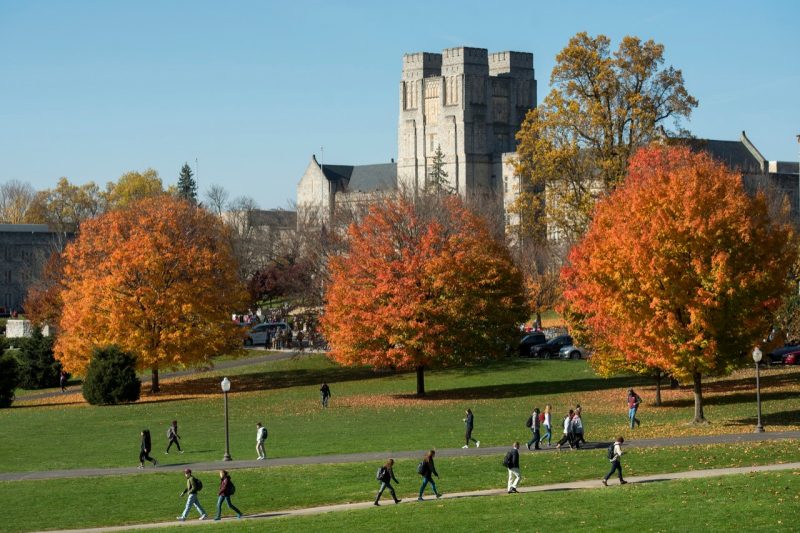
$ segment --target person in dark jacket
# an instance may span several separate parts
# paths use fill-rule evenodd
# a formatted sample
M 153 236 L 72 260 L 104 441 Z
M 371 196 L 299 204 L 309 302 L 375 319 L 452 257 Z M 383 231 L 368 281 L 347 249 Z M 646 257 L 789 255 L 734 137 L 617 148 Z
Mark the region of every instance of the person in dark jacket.
M 232 504 L 230 498 L 234 490 L 235 490 L 233 484 L 227 471 L 221 469 L 219 473 L 220 477 L 220 486 L 218 492 L 218 497 L 216 509 L 217 509 L 214 520 L 220 520 L 221 518 L 222 505 L 223 501 L 227 503 L 228 507 L 236 513 L 237 518 L 241 518 L 242 514 L 240 510 Z
M 517 492 L 517 486 L 520 480 L 519 455 L 519 442 L 515 442 L 512 446 L 511 450 L 508 451 L 504 460 L 504 464 L 508 470 L 508 477 L 507 490 L 509 494 Z
M 431 450 L 426 453 L 422 462 L 419 473 L 423 476 L 423 481 L 419 491 L 418 501 L 423 501 L 423 493 L 425 488 L 429 483 L 431 486 L 436 498 L 441 498 L 441 493 L 438 492 L 432 477 L 434 474 L 438 479 L 439 475 L 435 468 L 434 462 L 435 450 Z
M 563 434 L 562 438 L 558 442 L 556 448 L 560 449 L 562 445 L 567 444 L 569 445 L 570 449 L 573 449 L 573 440 L 574 436 L 573 431 L 573 421 L 574 411 L 570 408 L 568 415 L 564 418 L 563 425 Z
M 476 443 L 476 447 L 480 447 L 480 442 L 472 437 L 472 433 L 474 426 L 474 417 L 472 411 L 468 408 L 465 413 L 466 415 L 464 420 L 465 426 L 465 445 L 461 448 L 468 448 L 469 442 L 472 441 Z
M 165 454 L 169 454 L 169 451 L 172 445 L 175 444 L 179 452 L 183 453 L 179 442 L 180 436 L 179 438 L 178 431 L 177 420 L 173 420 L 169 428 L 167 433 L 168 439 L 168 445 Z
M 182 496 L 188 493 L 188 496 L 185 508 L 182 515 L 178 516 L 176 520 L 184 521 L 188 515 L 189 511 L 193 504 L 201 515 L 199 520 L 205 520 L 207 516 L 198 499 L 197 494 L 201 487 L 200 486 L 197 479 L 193 477 L 191 469 L 186 468 L 184 472 L 187 481 L 186 488 L 179 494 Z
M 537 406 L 533 411 L 525 425 L 530 428 L 532 436 L 530 441 L 527 442 L 526 446 L 528 450 L 531 450 L 531 444 L 534 444 L 534 450 L 540 450 L 540 426 L 541 428 L 540 412 Z
M 153 463 L 154 468 L 158 464 L 156 460 L 149 455 L 152 448 L 152 444 L 150 432 L 148 429 L 143 429 L 140 434 L 141 438 L 140 454 L 139 457 L 140 464 L 138 468 L 143 469 L 144 467 L 144 461 L 145 459 Z
M 323 408 L 327 408 L 331 394 L 330 388 L 326 382 L 323 383 L 320 389 L 321 403 Z
M 381 484 L 374 503 L 375 506 L 379 506 L 379 501 L 385 489 L 388 488 L 391 495 L 395 503 L 400 503 L 401 500 L 397 498 L 395 491 L 391 483 L 393 479 L 395 483 L 400 484 L 394 474 L 393 469 L 394 460 L 390 458 L 383 466 L 379 472 L 379 480 Z

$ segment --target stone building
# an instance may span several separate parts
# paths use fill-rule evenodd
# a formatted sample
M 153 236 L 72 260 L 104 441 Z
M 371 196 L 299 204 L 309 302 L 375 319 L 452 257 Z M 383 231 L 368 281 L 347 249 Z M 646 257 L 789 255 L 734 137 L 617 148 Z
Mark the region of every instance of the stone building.
M 53 252 L 62 250 L 71 234 L 53 231 L 45 224 L 0 224 L 0 314 L 7 314 L 14 310 L 21 310 L 28 288 L 40 276 L 43 266 Z
M 404 55 L 399 91 L 398 159 L 389 163 L 357 166 L 320 164 L 313 156 L 297 187 L 298 223 L 313 221 L 329 225 L 338 207 L 360 205 L 402 187 L 408 190 L 423 190 L 428 183 L 435 151 L 441 149 L 449 188 L 464 197 L 489 196 L 510 204 L 514 178 L 509 159 L 516 147 L 515 136 L 528 110 L 536 106 L 536 85 L 532 53 L 506 52 L 491 53 L 481 48 L 458 47 L 444 50 L 441 54 L 424 52 Z

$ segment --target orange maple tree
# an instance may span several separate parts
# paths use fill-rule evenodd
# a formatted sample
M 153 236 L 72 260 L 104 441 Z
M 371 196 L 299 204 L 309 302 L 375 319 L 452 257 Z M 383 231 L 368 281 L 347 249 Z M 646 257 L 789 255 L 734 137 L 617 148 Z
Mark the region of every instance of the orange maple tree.
M 82 224 L 77 238 L 65 248 L 63 263 L 63 288 L 60 295 L 63 310 L 59 325 L 60 333 L 55 346 L 55 355 L 68 371 L 80 374 L 87 368 L 93 347 L 113 344 L 136 355 L 138 368 L 152 370 L 152 391 L 158 391 L 158 369 L 189 366 L 205 362 L 240 345 L 242 340 L 241 333 L 231 322 L 229 310 L 242 308 L 246 303 L 246 294 L 236 275 L 236 266 L 224 228 L 216 217 L 186 201 L 167 195 L 137 201 L 124 209 L 110 212 Z
M 321 323 L 331 346 L 331 358 L 344 365 L 369 365 L 379 368 L 412 369 L 417 372 L 417 395 L 425 395 L 424 369 L 468 364 L 480 358 L 500 356 L 518 341 L 515 325 L 527 319 L 528 314 L 522 277 L 504 246 L 492 238 L 484 220 L 467 209 L 457 196 L 431 195 L 413 200 L 402 196 L 371 207 L 367 216 L 348 228 L 346 253 L 330 259 L 330 282 L 327 287 L 325 312 Z
M 704 153 L 694 153 L 684 147 L 652 147 L 640 150 L 631 161 L 626 183 L 598 204 L 588 232 L 571 253 L 561 273 L 568 316 L 578 323 L 578 330 L 595 349 L 591 364 L 602 374 L 645 367 L 660 369 L 694 386 L 695 422 L 705 422 L 702 400 L 702 376 L 723 375 L 747 362 L 751 348 L 769 330 L 771 315 L 786 287 L 787 273 L 795 257 L 792 228 L 771 218 L 763 195 L 748 196 L 743 189 L 741 176 Z

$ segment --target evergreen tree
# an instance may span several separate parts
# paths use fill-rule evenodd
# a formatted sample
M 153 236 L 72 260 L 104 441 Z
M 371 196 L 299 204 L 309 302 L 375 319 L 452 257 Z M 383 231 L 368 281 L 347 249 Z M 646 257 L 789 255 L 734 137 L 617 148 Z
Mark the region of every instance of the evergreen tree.
M 12 354 L 0 354 L 0 408 L 9 407 L 14 399 L 14 391 L 19 385 L 19 364 Z
M 134 355 L 123 351 L 117 346 L 112 345 L 94 349 L 83 384 L 83 395 L 87 402 L 93 405 L 114 405 L 126 402 L 134 402 L 139 399 L 141 383 L 136 373 L 136 359 Z
M 433 158 L 431 169 L 428 176 L 428 180 L 426 184 L 426 190 L 430 192 L 440 193 L 444 192 L 449 193 L 453 192 L 449 185 L 447 178 L 448 174 L 445 170 L 444 165 L 445 167 L 444 155 L 439 144 Z
M 40 328 L 36 327 L 32 332 L 31 337 L 22 341 L 18 357 L 20 365 L 20 386 L 27 389 L 37 389 L 58 386 L 61 367 L 60 362 L 56 361 L 53 354 L 53 338 L 43 336 Z
M 193 177 L 193 173 L 188 163 L 185 163 L 181 169 L 177 186 L 177 192 L 179 197 L 190 201 L 193 203 L 197 203 L 197 185 Z

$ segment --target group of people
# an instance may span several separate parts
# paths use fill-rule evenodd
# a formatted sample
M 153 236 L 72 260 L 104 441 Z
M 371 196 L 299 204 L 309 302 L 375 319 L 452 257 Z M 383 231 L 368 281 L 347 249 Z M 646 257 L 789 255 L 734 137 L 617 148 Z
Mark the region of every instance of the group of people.
M 186 486 L 179 496 L 188 495 L 183 513 L 176 520 L 185 521 L 193 505 L 200 514 L 199 520 L 204 520 L 208 517 L 199 500 L 198 493 L 203 489 L 203 484 L 198 478 L 194 477 L 191 469 L 188 468 L 184 470 L 184 475 L 186 479 Z M 237 518 L 242 518 L 242 513 L 231 501 L 231 497 L 235 492 L 235 487 L 228 472 L 224 470 L 219 471 L 220 482 L 216 507 L 216 515 L 214 520 L 220 520 L 222 512 L 222 503 L 227 503 L 228 507 L 235 513 Z
M 151 462 L 154 467 L 158 465 L 158 461 L 150 456 L 152 449 L 152 437 L 149 429 L 143 429 L 140 433 L 140 440 L 139 469 L 143 469 L 145 460 Z M 175 445 L 180 454 L 184 453 L 180 444 L 180 437 L 178 433 L 178 425 L 177 420 L 173 420 L 167 430 L 167 446 L 164 453 L 168 455 L 172 446 Z

